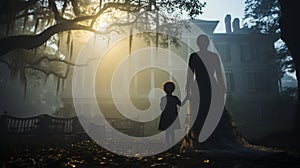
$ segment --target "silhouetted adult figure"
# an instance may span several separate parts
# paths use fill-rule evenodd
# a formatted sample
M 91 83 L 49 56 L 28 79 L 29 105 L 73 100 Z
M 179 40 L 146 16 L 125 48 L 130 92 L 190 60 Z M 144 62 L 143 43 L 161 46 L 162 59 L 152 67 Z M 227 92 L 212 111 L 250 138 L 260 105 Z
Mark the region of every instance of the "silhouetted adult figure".
M 222 76 L 221 67 L 219 56 L 215 53 L 208 50 L 209 40 L 208 36 L 202 34 L 198 36 L 196 43 L 198 44 L 199 51 L 191 54 L 189 58 L 188 65 L 190 70 L 188 70 L 186 90 L 188 95 L 189 94 L 191 117 L 197 118 L 191 128 L 190 134 L 188 136 L 193 139 L 198 141 L 199 136 L 202 128 L 207 116 L 210 107 L 212 94 L 212 86 L 217 86 L 225 87 L 224 82 L 224 77 Z M 195 101 L 199 101 L 199 98 L 194 96 L 198 96 L 195 92 L 199 92 L 200 103 Z M 199 89 L 197 91 L 197 84 Z M 198 115 L 196 117 L 197 111 Z M 206 64 L 205 66 L 204 61 Z

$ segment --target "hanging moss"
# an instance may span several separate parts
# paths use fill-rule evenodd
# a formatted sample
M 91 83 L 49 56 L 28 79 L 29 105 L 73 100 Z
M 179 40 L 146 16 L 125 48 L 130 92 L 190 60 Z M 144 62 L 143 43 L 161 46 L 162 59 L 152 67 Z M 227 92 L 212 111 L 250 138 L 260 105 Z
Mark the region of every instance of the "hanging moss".
M 129 43 L 129 53 L 130 55 L 132 51 L 132 47 L 133 35 L 132 34 L 133 30 L 131 26 L 130 30 Z
M 62 10 L 62 15 L 66 14 L 65 13 L 65 9 L 66 11 L 68 1 L 67 0 L 65 1 L 64 2 Z
M 52 23 L 53 22 L 51 17 L 48 17 L 46 24 L 48 26 L 50 26 Z
M 133 28 L 131 25 L 129 32 L 129 54 L 131 54 L 132 50 L 131 52 L 132 48 L 132 42 L 133 38 L 132 34 L 133 32 Z M 129 23 L 130 19 L 130 14 L 128 11 L 127 16 L 127 20 Z
M 34 27 L 34 33 L 36 33 L 39 25 L 40 19 L 37 19 Z
M 15 31 L 15 20 L 13 20 L 11 24 L 11 27 L 10 28 L 12 33 L 16 32 Z
M 156 37 L 155 35 L 156 39 L 155 41 L 156 47 L 156 51 L 158 49 L 159 41 L 159 14 L 160 13 L 156 12 Z
M 26 24 L 28 20 L 28 10 L 26 10 L 25 13 L 23 24 L 23 34 L 25 32 L 26 28 Z
M 20 77 L 21 77 L 20 75 L 20 71 L 23 71 L 24 69 L 24 57 L 14 56 L 12 56 L 10 60 L 11 64 L 11 71 L 10 75 L 12 79 L 13 79 L 19 76 Z
M 6 35 L 8 36 L 10 32 L 11 23 L 8 23 L 6 26 Z
M 25 69 L 25 56 L 19 57 L 17 52 L 15 55 L 8 58 L 10 63 L 10 75 L 11 79 L 15 79 L 18 78 L 23 86 L 24 86 L 24 100 L 26 96 L 27 86 L 27 79 Z
M 57 78 L 57 82 L 56 95 L 60 94 L 59 93 L 60 85 L 60 78 L 59 77 Z
M 65 78 L 64 80 L 63 78 L 61 83 L 62 87 L 61 90 L 64 91 L 65 87 L 64 89 L 65 82 Z
M 58 37 L 57 44 L 58 50 L 62 44 L 62 40 L 64 39 L 64 33 L 62 32 L 60 33 L 58 33 Z
M 47 74 L 44 79 L 43 86 L 45 89 L 48 79 L 49 76 Z
M 66 44 L 68 45 L 66 46 L 70 46 L 71 38 L 71 31 L 68 31 Z
M 57 46 L 59 50 L 60 47 L 60 45 L 61 41 L 60 43 L 61 39 L 60 36 L 57 41 Z
M 32 48 L 32 52 L 35 57 L 37 54 L 37 48 L 33 49 Z
M 26 75 L 25 70 L 21 70 L 20 73 L 20 78 L 22 85 L 23 83 L 24 89 L 24 96 L 23 94 L 24 100 L 26 98 L 27 88 L 27 79 Z
M 46 20 L 45 19 L 41 19 L 41 23 L 40 24 L 43 29 L 46 27 Z
M 72 60 L 73 52 L 73 40 L 71 41 L 70 50 L 69 48 L 70 52 L 70 60 Z
M 44 0 L 42 0 L 41 4 L 46 5 L 46 1 Z

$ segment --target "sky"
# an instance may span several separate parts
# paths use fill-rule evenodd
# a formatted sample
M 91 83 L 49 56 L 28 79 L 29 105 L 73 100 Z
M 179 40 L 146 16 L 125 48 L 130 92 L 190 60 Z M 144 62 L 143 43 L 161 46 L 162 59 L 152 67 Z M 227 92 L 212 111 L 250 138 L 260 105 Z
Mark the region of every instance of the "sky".
M 218 32 L 225 32 L 224 21 L 226 14 L 231 14 L 232 21 L 235 18 L 239 18 L 241 22 L 243 16 L 245 4 L 244 1 L 246 0 L 205 0 L 206 2 L 206 7 L 203 8 L 203 14 L 199 17 L 200 19 L 209 20 L 215 20 L 220 21 L 215 31 L 215 33 Z

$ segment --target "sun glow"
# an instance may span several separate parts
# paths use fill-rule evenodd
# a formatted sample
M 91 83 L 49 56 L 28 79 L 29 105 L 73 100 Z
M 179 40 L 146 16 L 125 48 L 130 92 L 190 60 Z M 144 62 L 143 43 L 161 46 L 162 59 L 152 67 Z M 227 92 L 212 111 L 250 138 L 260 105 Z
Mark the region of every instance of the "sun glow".
M 99 22 L 98 25 L 100 29 L 104 29 L 108 24 L 105 22 Z

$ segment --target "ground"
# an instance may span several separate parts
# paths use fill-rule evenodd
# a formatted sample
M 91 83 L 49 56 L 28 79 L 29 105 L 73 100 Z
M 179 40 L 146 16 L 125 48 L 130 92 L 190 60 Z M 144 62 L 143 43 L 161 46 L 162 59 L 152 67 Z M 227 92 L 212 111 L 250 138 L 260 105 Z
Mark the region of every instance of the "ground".
M 300 154 L 295 150 L 277 150 L 274 148 L 267 148 L 260 146 L 256 146 L 250 149 L 252 150 L 224 151 L 220 150 L 204 151 L 199 150 L 191 153 L 181 153 L 174 148 L 158 155 L 147 157 L 127 157 L 118 155 L 104 149 L 90 139 L 80 140 L 64 140 L 64 143 L 56 144 L 57 140 L 51 140 L 47 139 L 47 144 L 43 144 L 43 138 L 37 138 L 26 145 L 23 140 L 22 142 L 16 138 L 15 142 L 11 141 L 10 142 L 4 141 L 1 142 L 1 167 L 85 167 L 153 167 L 183 167 L 224 168 L 248 168 L 252 167 L 259 168 L 271 167 L 273 168 L 300 167 Z M 12 144 L 20 141 L 19 143 L 12 146 Z

